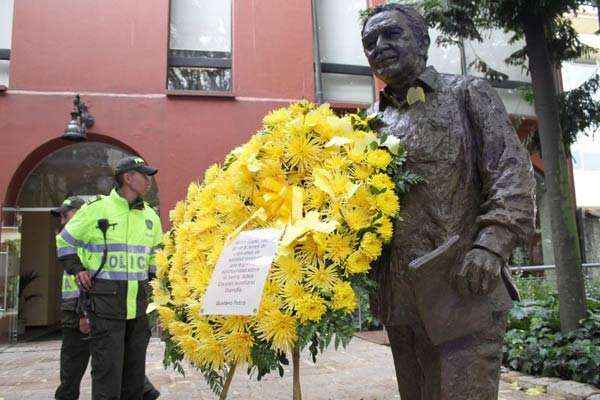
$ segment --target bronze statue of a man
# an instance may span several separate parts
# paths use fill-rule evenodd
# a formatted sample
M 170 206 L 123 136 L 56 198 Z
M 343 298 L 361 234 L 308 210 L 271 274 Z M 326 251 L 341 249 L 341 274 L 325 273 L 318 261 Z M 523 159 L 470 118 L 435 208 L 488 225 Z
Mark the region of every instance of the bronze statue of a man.
M 529 157 L 513 129 L 501 100 L 492 87 L 485 81 L 471 77 L 443 75 L 426 66 L 428 48 L 430 43 L 426 22 L 414 8 L 396 3 L 374 8 L 363 25 L 362 36 L 364 50 L 374 74 L 387 84 L 373 110 L 379 113 L 382 123 L 381 130 L 399 138 L 407 150 L 406 168 L 424 178 L 424 182 L 412 188 L 402 205 L 402 219 L 396 223 L 396 233 L 380 267 L 374 268 L 379 290 L 373 301 L 375 312 L 387 328 L 394 359 L 400 394 L 403 400 L 497 400 L 503 336 L 506 328 L 507 313 L 518 294 L 511 281 L 506 263 L 517 242 L 527 240 L 534 229 L 534 178 Z M 407 91 L 424 91 L 425 101 L 407 102 Z

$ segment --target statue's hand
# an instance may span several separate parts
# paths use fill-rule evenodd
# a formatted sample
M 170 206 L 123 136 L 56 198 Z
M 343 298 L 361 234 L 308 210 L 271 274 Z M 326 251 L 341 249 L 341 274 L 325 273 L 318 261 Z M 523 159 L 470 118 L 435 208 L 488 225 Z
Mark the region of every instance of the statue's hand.
M 469 292 L 474 295 L 483 295 L 491 293 L 496 286 L 500 277 L 503 264 L 503 260 L 497 255 L 487 250 L 479 248 L 476 248 L 469 251 L 465 257 L 462 265 L 454 275 L 454 282 L 458 291 L 461 296 L 466 296 Z

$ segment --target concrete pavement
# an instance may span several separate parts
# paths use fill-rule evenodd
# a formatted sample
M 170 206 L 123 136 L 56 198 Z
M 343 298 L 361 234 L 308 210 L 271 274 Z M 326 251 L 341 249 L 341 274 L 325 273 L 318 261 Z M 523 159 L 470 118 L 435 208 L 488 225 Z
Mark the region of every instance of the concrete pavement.
M 399 399 L 390 348 L 355 337 L 347 349 L 335 350 L 329 349 L 313 364 L 308 354 L 304 353 L 301 362 L 301 380 L 304 400 L 362 399 L 366 400 Z M 26 343 L 0 349 L 0 400 L 12 400 L 21 399 L 34 400 L 51 399 L 58 384 L 60 341 Z M 158 339 L 152 338 L 147 359 L 147 374 L 162 393 L 161 399 L 217 399 L 206 384 L 202 375 L 190 368 L 186 369 L 185 377 L 172 370 L 164 370 L 162 365 L 163 345 Z M 283 379 L 276 374 L 264 377 L 261 382 L 247 376 L 244 369 L 239 369 L 232 384 L 228 399 L 291 399 L 292 377 L 291 368 L 287 368 Z M 501 382 L 500 400 L 553 400 L 557 398 L 544 395 L 528 395 L 505 382 Z M 88 370 L 82 384 L 82 399 L 90 399 L 90 378 Z

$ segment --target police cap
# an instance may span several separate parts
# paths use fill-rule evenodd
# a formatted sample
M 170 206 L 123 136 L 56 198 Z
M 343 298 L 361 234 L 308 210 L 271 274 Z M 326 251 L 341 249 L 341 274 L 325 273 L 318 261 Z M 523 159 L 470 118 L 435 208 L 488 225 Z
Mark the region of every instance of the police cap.
M 50 211 L 52 215 L 56 217 L 60 217 L 64 213 L 71 210 L 76 210 L 80 208 L 85 202 L 83 199 L 77 196 L 71 196 L 64 200 L 60 207 L 55 208 Z
M 116 177 L 117 176 L 126 172 L 135 171 L 139 172 L 143 174 L 151 176 L 157 173 L 158 171 L 157 169 L 150 166 L 141 158 L 136 156 L 128 156 L 118 161 L 114 171 Z

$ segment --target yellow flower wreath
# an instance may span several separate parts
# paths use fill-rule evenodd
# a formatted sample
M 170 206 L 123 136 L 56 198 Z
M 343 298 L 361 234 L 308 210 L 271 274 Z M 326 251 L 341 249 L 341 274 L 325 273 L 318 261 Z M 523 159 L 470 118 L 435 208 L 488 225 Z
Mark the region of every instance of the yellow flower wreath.
M 383 244 L 391 239 L 393 231 L 392 217 L 399 211 L 398 198 L 387 170 L 398 152 L 397 143 L 387 138 L 383 142 L 369 127 L 370 117 L 359 114 L 336 116 L 327 104 L 318 106 L 304 101 L 272 111 L 263 120 L 263 128 L 246 143 L 229 154 L 222 165 L 214 165 L 206 170 L 203 183 L 190 183 L 186 199 L 178 203 L 170 214 L 172 229 L 164 236 L 164 248 L 157 256 L 158 269 L 157 278 L 152 284 L 161 323 L 177 353 L 204 371 L 219 371 L 227 364 L 246 362 L 252 366 L 260 361 L 252 357 L 267 349 L 275 354 L 285 354 L 299 344 L 303 346 L 328 326 L 344 318 L 348 319 L 357 306 L 356 278 L 367 274 L 373 261 L 380 256 Z M 268 227 L 286 228 L 275 260 L 270 270 L 259 310 L 255 316 L 201 316 L 199 311 L 213 270 L 224 245 L 240 231 Z

